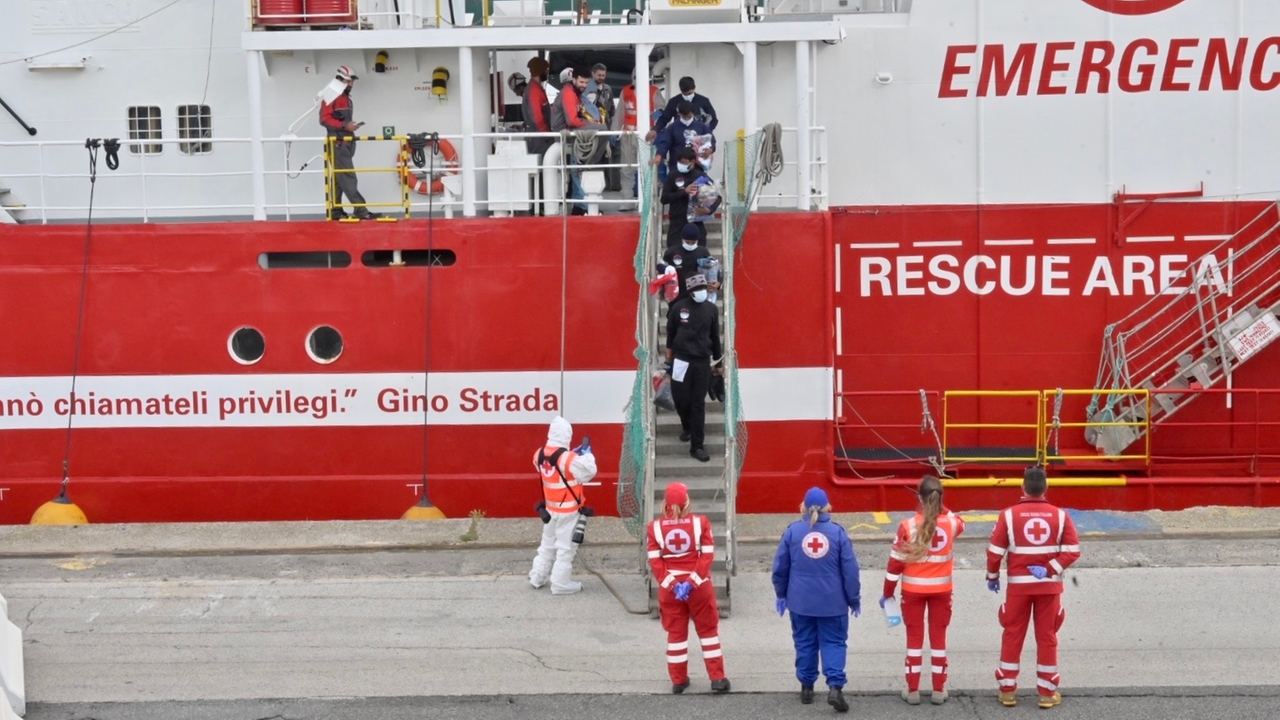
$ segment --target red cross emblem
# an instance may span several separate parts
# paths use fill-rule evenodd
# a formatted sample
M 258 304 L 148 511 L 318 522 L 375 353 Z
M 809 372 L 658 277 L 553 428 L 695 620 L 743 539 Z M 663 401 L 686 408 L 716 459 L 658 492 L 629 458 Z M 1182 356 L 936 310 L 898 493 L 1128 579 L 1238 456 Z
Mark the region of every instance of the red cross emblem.
M 692 543 L 689 534 L 682 529 L 677 528 L 669 531 L 665 537 L 665 544 L 673 553 L 684 553 L 691 547 Z
M 804 553 L 809 557 L 815 559 L 819 559 L 825 556 L 829 550 L 830 544 L 826 536 L 819 532 L 814 531 L 807 534 L 802 541 L 802 548 Z
M 1042 545 L 1047 542 L 1051 534 L 1051 529 L 1048 522 L 1041 518 L 1032 518 L 1027 520 L 1023 527 L 1023 534 L 1029 542 L 1035 545 Z
M 949 535 L 943 528 L 939 527 L 936 530 L 933 542 L 930 547 L 930 551 L 934 553 L 941 553 L 948 543 Z

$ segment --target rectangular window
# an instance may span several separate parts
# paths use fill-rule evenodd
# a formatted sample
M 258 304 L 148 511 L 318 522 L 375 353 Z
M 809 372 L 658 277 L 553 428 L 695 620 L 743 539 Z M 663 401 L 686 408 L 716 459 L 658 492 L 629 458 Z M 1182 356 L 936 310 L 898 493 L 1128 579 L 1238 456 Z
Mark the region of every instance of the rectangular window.
M 212 137 L 210 107 L 206 105 L 189 104 L 177 106 L 178 139 L 208 139 Z M 212 152 L 212 142 L 184 142 L 179 144 L 180 151 L 187 155 L 206 154 Z
M 158 140 L 162 138 L 160 108 L 156 106 L 133 106 L 128 108 L 129 132 L 129 140 Z M 163 145 L 156 143 L 130 144 L 129 151 L 134 154 L 158 154 L 162 152 Z

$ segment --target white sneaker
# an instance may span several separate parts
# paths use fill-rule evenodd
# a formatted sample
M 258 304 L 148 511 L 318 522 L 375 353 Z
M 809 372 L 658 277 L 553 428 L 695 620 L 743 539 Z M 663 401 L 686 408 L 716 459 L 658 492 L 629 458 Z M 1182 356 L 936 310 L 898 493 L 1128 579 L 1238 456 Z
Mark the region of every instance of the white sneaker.
M 529 583 L 533 589 L 537 590 L 543 588 L 546 584 L 546 579 L 540 582 L 536 582 L 531 578 L 529 581 Z
M 573 581 L 560 588 L 552 588 L 552 595 L 571 595 L 579 592 L 584 588 L 580 582 Z

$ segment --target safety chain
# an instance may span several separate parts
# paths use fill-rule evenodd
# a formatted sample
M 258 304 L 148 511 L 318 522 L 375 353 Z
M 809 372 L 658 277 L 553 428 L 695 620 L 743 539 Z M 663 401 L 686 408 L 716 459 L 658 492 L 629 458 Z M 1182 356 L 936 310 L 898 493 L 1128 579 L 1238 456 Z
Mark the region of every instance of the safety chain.
M 1052 434 L 1051 432 L 1052 444 L 1044 448 L 1046 455 L 1050 446 L 1053 448 L 1056 455 L 1059 451 L 1059 437 L 1061 422 L 1060 416 L 1064 397 L 1063 391 L 1060 387 L 1055 390 L 1055 397 L 1052 424 Z

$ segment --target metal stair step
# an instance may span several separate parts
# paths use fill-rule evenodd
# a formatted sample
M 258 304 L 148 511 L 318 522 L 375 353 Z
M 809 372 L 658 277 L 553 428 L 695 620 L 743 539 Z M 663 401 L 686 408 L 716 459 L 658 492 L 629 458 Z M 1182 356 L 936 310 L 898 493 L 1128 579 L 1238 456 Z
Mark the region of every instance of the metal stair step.
M 705 418 L 705 427 L 708 435 L 710 435 L 714 427 L 724 428 L 724 413 L 721 404 L 708 402 Z M 678 414 L 673 411 L 666 411 L 657 413 L 656 424 L 660 433 L 666 431 L 670 428 L 674 428 L 674 432 L 678 435 L 680 431 L 680 420 Z M 722 409 L 712 410 L 712 405 L 721 406 Z
M 691 457 L 683 458 L 676 456 L 670 456 L 672 460 L 680 460 L 680 465 L 673 462 L 655 464 L 654 473 L 655 477 L 679 480 L 707 477 L 719 478 L 723 475 L 725 467 L 723 458 L 717 463 L 713 457 L 711 462 L 703 463 Z M 688 464 L 684 462 L 687 458 Z
M 689 451 L 689 443 L 685 441 L 680 441 L 677 433 L 672 432 L 658 434 L 656 439 L 655 450 L 658 456 L 671 455 L 687 455 Z M 725 443 L 723 433 L 713 438 L 709 433 L 704 441 L 704 447 L 710 456 L 723 455 L 725 451 Z

